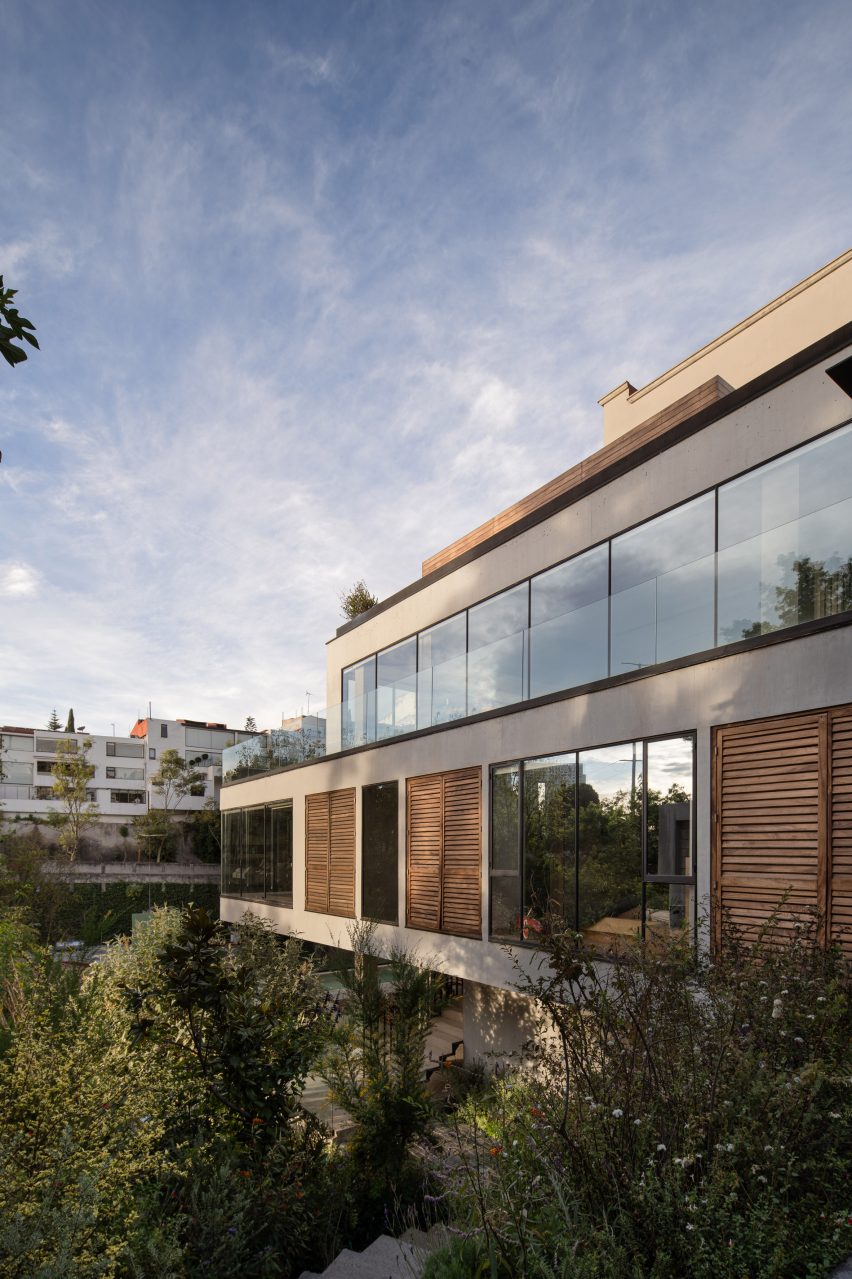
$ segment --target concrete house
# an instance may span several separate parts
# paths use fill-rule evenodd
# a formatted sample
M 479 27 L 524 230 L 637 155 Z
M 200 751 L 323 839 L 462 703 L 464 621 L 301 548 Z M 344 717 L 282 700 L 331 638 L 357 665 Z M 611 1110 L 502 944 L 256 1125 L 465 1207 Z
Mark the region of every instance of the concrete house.
M 852 953 L 852 255 L 849 251 L 639 390 L 626 381 L 602 398 L 604 447 L 423 563 L 423 576 L 340 629 L 328 645 L 324 755 L 279 754 L 250 742 L 224 751 L 222 917 L 235 921 L 248 909 L 313 942 L 346 944 L 347 922 L 377 919 L 377 941 L 415 946 L 438 970 L 465 981 L 465 1054 L 511 1049 L 523 1038 L 526 1005 L 512 990 L 515 976 L 507 942 L 527 965 L 555 913 L 607 952 L 631 936 L 718 926 L 721 912 L 754 931 L 779 903 L 789 928 L 798 909 L 818 907 L 825 937 L 837 938 Z

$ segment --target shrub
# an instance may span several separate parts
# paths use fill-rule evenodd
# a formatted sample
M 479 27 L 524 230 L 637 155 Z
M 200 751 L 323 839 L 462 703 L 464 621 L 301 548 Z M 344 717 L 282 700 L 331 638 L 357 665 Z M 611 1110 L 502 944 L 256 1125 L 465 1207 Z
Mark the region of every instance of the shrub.
M 772 924 L 750 949 L 728 928 L 721 957 L 697 959 L 683 941 L 636 945 L 622 960 L 603 966 L 574 934 L 556 934 L 547 944 L 548 975 L 521 984 L 542 1009 L 541 1030 L 529 1069 L 494 1083 L 487 1099 L 469 1102 L 457 1127 L 457 1173 L 447 1174 L 460 1224 L 478 1232 L 487 1274 L 541 1276 L 724 1279 L 818 1275 L 852 1248 L 849 1171 L 852 1148 L 852 1114 L 849 999 L 840 957 L 815 948 L 812 925 L 804 924 L 785 942 Z

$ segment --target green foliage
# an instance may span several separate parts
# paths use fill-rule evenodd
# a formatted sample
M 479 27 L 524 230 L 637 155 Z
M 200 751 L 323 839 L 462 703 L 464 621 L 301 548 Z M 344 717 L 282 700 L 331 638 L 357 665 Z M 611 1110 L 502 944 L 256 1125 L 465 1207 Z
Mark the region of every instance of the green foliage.
M 756 947 L 747 949 L 729 928 L 724 953 L 713 961 L 696 958 L 682 941 L 636 943 L 620 961 L 602 966 L 574 933 L 554 935 L 547 943 L 548 975 L 520 983 L 543 1010 L 533 1069 L 496 1082 L 488 1101 L 472 1100 L 456 1130 L 461 1173 L 448 1178 L 459 1222 L 479 1236 L 479 1257 L 491 1255 L 485 1274 L 652 1279 L 727 1279 L 818 1276 L 852 1248 L 848 1172 L 852 1143 L 852 1100 L 849 1089 L 852 1018 L 844 971 L 837 955 L 819 952 L 807 923 L 789 941 L 771 924 Z M 432 1279 L 457 1273 L 458 1255 L 448 1254 L 446 1271 L 436 1257 Z
M 378 597 L 373 595 L 367 588 L 364 580 L 360 579 L 347 590 L 341 592 L 339 599 L 342 613 L 347 619 L 351 620 L 375 606 L 379 602 Z
M 189 814 L 184 822 L 184 831 L 191 841 L 192 851 L 203 863 L 219 863 L 221 859 L 221 816 L 216 799 L 211 799 L 206 801 L 203 809 Z
M 173 860 L 176 854 L 179 833 L 170 813 L 162 808 L 151 808 L 134 817 L 132 821 L 137 843 L 137 861 L 143 852 L 158 863 Z
M 411 1152 L 414 1143 L 430 1134 L 436 1117 L 424 1080 L 425 1046 L 434 1015 L 440 1010 L 442 998 L 428 969 L 421 966 L 403 949 L 393 949 L 389 955 L 390 983 L 381 983 L 373 943 L 374 925 L 355 925 L 350 931 L 354 964 L 340 974 L 346 993 L 346 1007 L 325 1060 L 323 1071 L 332 1099 L 348 1113 L 356 1125 L 348 1146 L 352 1192 L 356 1214 L 364 1220 L 366 1231 L 380 1231 L 385 1225 L 384 1213 L 390 1204 L 410 1201 L 423 1182 Z
M 79 853 L 84 830 L 96 821 L 99 811 L 97 804 L 88 802 L 87 788 L 95 773 L 95 767 L 88 762 L 88 751 L 92 745 L 91 739 L 85 739 L 80 751 L 76 742 L 62 739 L 56 743 L 56 755 L 52 771 L 54 779 L 53 793 L 56 800 L 60 803 L 62 811 L 48 815 L 50 823 L 60 828 L 58 843 L 71 861 L 75 861 Z
M 76 731 L 75 726 L 75 720 L 73 708 L 70 708 L 68 714 L 64 732 L 73 733 Z
M 68 1276 L 150 1279 L 187 1279 L 210 1274 L 293 1277 L 319 1253 L 330 1200 L 328 1148 L 318 1125 L 297 1105 L 302 1084 L 324 1041 L 326 1026 L 317 981 L 294 941 L 283 946 L 267 927 L 251 919 L 237 929 L 238 942 L 200 911 L 160 911 L 134 939 L 111 944 L 104 962 L 88 970 L 81 980 L 25 955 L 13 997 L 14 1033 L 0 1064 L 0 1273 L 13 1279 Z
M 59 731 L 61 728 L 61 723 L 58 716 L 56 708 L 54 707 L 49 718 L 47 726 L 48 730 L 53 731 Z
M 256 733 L 258 731 L 255 718 L 250 714 L 245 720 L 244 729 L 249 732 Z
M 35 327 L 29 320 L 21 316 L 16 307 L 12 305 L 12 299 L 17 295 L 17 290 L 4 287 L 3 275 L 0 275 L 0 354 L 12 368 L 28 358 L 28 352 L 22 347 L 15 345 L 15 342 L 24 341 L 38 350 L 39 344 L 34 335 Z

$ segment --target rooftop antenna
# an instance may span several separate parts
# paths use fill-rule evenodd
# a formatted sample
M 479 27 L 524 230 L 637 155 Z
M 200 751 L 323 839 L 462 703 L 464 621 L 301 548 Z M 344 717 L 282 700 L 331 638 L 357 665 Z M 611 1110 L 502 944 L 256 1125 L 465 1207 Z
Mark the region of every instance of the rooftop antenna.
M 310 704 L 311 692 L 306 690 L 307 704 L 307 715 L 310 716 Z

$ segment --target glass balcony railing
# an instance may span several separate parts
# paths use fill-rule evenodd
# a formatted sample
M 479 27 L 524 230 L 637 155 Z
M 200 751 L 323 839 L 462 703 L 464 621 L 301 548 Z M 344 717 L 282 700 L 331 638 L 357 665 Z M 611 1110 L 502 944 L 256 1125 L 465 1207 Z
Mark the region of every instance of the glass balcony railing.
M 617 676 L 816 619 L 852 611 L 852 499 L 846 499 L 658 574 L 635 572 L 630 586 L 463 652 L 447 660 L 312 714 L 301 729 L 276 730 L 224 750 L 222 779 L 227 782 L 299 764 L 332 753 L 379 742 L 552 693 Z

